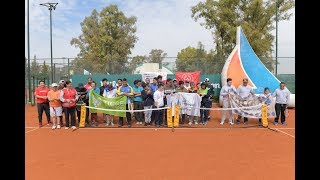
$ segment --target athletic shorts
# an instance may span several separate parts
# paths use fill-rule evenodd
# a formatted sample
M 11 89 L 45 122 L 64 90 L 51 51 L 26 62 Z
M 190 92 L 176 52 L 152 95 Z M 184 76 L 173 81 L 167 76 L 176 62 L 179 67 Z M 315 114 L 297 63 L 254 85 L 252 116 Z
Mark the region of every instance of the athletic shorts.
M 51 117 L 56 116 L 62 116 L 62 107 L 50 107 L 50 115 Z

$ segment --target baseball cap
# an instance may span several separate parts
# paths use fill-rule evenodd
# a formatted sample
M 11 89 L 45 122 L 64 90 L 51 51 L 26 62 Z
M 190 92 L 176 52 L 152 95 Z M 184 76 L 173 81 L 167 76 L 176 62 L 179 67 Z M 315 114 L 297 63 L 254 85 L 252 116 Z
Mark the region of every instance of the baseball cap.
M 243 78 L 243 82 L 248 82 L 248 79 L 247 78 Z
M 206 85 L 204 81 L 203 83 L 202 81 L 201 86 Z
M 66 82 L 64 80 L 60 80 L 59 83 L 60 85 L 62 82 Z
M 205 78 L 205 81 L 210 81 L 209 78 Z
M 53 87 L 57 87 L 59 85 L 56 83 L 52 83 L 51 87 L 52 86 Z

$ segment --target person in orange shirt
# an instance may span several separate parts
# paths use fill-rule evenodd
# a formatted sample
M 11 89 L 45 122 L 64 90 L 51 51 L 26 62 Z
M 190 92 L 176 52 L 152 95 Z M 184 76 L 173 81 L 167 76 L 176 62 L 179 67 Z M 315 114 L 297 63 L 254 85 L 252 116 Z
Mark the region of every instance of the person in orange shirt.
M 60 116 L 62 116 L 62 107 L 60 99 L 60 92 L 58 89 L 58 84 L 54 83 L 51 85 L 52 89 L 48 92 L 47 98 L 48 97 L 50 108 L 50 115 L 52 119 L 53 126 L 52 127 L 53 130 L 57 128 L 58 129 L 60 129 L 61 128 L 60 123 Z
M 38 113 L 39 127 L 42 127 L 42 115 L 44 110 L 47 118 L 48 125 L 49 124 L 51 123 L 50 118 L 49 101 L 48 103 L 47 95 L 50 90 L 49 88 L 45 87 L 45 82 L 42 80 L 39 81 L 39 85 L 35 90 L 34 95 L 36 98 Z

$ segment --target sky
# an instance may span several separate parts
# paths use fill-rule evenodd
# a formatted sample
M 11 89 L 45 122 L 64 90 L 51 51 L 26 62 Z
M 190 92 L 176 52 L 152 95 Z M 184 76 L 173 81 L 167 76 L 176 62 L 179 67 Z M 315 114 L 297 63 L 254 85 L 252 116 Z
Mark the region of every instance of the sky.
M 52 46 L 54 58 L 70 57 L 71 58 L 76 57 L 80 50 L 71 45 L 70 42 L 73 37 L 78 37 L 81 33 L 81 28 L 80 24 L 86 16 L 90 16 L 93 9 L 100 11 L 104 7 L 114 4 L 127 16 L 137 16 L 137 30 L 136 34 L 138 40 L 134 47 L 130 56 L 141 55 L 148 55 L 151 49 L 161 49 L 165 51 L 168 57 L 175 57 L 180 50 L 189 46 L 196 47 L 200 40 L 204 45 L 206 50 L 212 49 L 214 45 L 211 32 L 196 22 L 191 17 L 191 7 L 197 4 L 201 0 L 130 0 L 130 1 L 116 0 L 29 0 L 29 6 L 30 12 L 29 16 L 30 46 L 30 57 L 32 60 L 35 54 L 39 58 L 46 58 L 50 59 L 50 12 L 47 7 L 41 6 L 38 4 L 49 2 L 55 2 L 59 3 L 54 11 L 52 11 Z M 295 68 L 294 58 L 295 54 L 295 15 L 293 10 L 293 17 L 288 21 L 282 21 L 278 23 L 278 57 L 294 57 L 292 58 L 279 58 L 278 73 L 285 74 L 295 74 Z M 25 1 L 25 55 L 28 59 L 27 28 L 27 1 Z M 56 62 L 62 62 L 62 60 L 53 60 Z

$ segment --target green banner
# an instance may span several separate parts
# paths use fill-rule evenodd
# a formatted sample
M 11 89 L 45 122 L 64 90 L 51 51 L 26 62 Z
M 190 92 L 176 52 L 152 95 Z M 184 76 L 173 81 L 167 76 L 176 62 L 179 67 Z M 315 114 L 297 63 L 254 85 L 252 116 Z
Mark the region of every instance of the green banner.
M 108 98 L 101 96 L 93 91 L 94 90 L 91 90 L 89 96 L 89 106 L 92 107 L 100 108 L 105 109 L 124 110 L 126 110 L 126 96 L 120 96 L 113 98 Z M 112 111 L 96 109 L 90 108 L 89 112 L 92 113 L 103 113 L 111 115 L 113 115 L 121 117 L 126 117 L 126 112 L 122 111 Z

